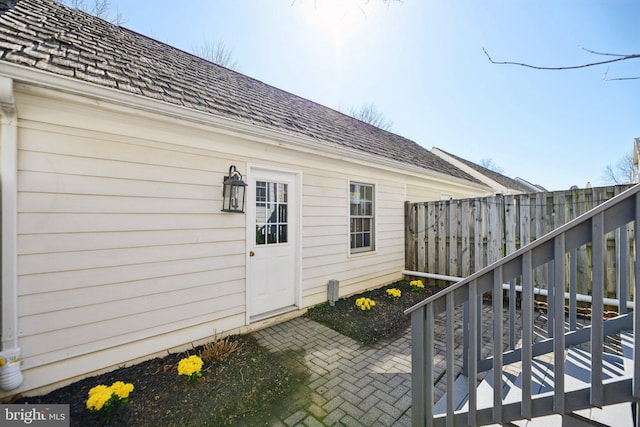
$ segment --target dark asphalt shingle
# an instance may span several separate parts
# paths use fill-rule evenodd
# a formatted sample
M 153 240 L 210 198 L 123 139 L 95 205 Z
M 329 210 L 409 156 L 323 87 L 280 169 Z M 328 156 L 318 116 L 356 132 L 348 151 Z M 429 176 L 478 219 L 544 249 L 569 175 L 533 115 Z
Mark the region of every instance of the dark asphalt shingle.
M 246 123 L 308 137 L 326 143 L 349 148 L 422 167 L 477 183 L 476 179 L 436 156 L 413 141 L 362 122 L 339 112 L 263 83 L 257 80 L 217 65 L 163 43 L 51 0 L 23 0 L 0 16 L 0 60 L 30 67 L 158 100 Z

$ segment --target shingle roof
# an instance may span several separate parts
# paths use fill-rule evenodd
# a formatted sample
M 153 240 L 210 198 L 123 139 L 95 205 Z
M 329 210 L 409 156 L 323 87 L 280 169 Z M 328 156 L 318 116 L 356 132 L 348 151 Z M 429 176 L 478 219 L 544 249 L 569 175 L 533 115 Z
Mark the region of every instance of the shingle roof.
M 532 192 L 532 188 L 527 186 L 516 180 L 489 169 L 482 166 L 440 149 L 439 150 L 461 162 L 471 168 L 504 186 L 513 190 L 521 191 L 527 193 Z
M 85 81 L 250 124 L 313 138 L 325 142 L 404 162 L 474 182 L 479 181 L 410 140 L 367 124 L 334 110 L 268 85 L 127 29 L 50 0 L 22 0 L 0 16 L 0 61 L 10 62 Z

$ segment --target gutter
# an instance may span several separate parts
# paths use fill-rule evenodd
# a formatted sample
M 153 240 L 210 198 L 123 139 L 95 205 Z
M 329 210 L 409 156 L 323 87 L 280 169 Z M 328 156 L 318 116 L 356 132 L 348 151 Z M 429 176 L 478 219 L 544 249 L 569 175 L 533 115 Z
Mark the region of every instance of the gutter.
M 18 293 L 17 268 L 17 114 L 12 79 L 0 76 L 0 151 L 1 225 L 2 238 L 1 239 L 2 267 L 0 293 L 1 297 L 0 313 L 1 329 L 0 373 L 0 388 L 5 391 L 13 390 L 21 385 L 23 381 L 23 376 L 20 369 L 20 349 L 18 345 L 18 305 L 17 301 Z

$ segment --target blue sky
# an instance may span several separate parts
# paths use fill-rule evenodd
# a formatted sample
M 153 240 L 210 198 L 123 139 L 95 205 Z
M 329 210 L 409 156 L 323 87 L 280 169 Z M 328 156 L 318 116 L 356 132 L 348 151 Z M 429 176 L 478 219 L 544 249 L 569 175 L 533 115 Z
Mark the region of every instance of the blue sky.
M 489 157 L 508 176 L 521 177 L 552 190 L 568 189 L 571 185 L 604 185 L 603 169 L 632 151 L 634 137 L 640 137 L 640 80 L 604 81 L 602 77 L 640 77 L 640 58 L 606 66 L 563 71 L 541 71 L 521 67 L 491 64 L 481 49 L 485 48 L 495 60 L 523 62 L 546 66 L 562 66 L 599 61 L 608 57 L 593 55 L 580 48 L 623 54 L 640 53 L 640 2 L 636 0 L 525 0 L 405 0 L 386 4 L 381 0 L 198 0 L 173 1 L 111 0 L 112 9 L 121 11 L 128 28 L 188 51 L 207 42 L 224 42 L 238 62 L 241 72 L 271 85 L 343 112 L 372 102 L 393 124 L 393 131 L 430 149 L 436 147 L 478 163 Z

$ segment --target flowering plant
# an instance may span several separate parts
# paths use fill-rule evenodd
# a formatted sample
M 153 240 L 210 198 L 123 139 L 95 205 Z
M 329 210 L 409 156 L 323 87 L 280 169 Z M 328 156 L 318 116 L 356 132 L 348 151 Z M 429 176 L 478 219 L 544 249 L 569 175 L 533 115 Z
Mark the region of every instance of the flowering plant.
M 364 297 L 362 297 L 357 299 L 356 300 L 355 304 L 363 311 L 367 311 L 369 310 L 377 304 L 371 299 Z
M 86 402 L 86 407 L 92 412 L 104 413 L 107 420 L 107 422 L 113 413 L 120 404 L 127 403 L 129 395 L 134 389 L 133 384 L 120 381 L 116 381 L 110 387 L 102 384 L 96 386 L 90 389 L 88 393 L 88 398 Z
M 181 359 L 178 364 L 178 375 L 185 375 L 190 382 L 194 382 L 198 377 L 202 376 L 201 370 L 203 365 L 203 362 L 201 358 L 195 355 L 193 355 L 186 358 Z
M 396 288 L 389 288 L 391 289 L 387 289 L 386 292 L 390 298 L 394 301 L 396 301 L 400 298 L 401 294 L 401 290 Z
M 422 281 L 420 280 L 412 280 L 414 281 L 410 281 L 409 285 L 411 286 L 413 292 L 419 292 L 423 290 L 424 289 L 424 285 Z

